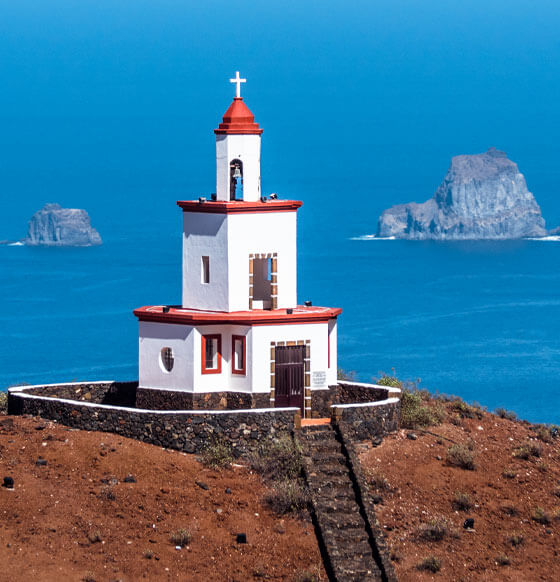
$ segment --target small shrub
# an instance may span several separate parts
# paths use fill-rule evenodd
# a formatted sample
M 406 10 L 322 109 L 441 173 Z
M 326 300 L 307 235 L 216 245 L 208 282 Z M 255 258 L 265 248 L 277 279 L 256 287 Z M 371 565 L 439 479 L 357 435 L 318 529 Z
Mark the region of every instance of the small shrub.
M 82 582 L 96 582 L 95 576 L 93 573 L 89 572 L 87 572 L 82 578 Z
M 455 412 L 462 418 L 477 418 L 481 419 L 483 416 L 479 406 L 471 406 L 462 400 L 457 398 L 451 405 L 451 410 Z
M 537 425 L 535 428 L 536 438 L 546 443 L 553 443 L 553 438 L 551 429 L 545 425 Z
M 496 557 L 496 563 L 500 566 L 506 566 L 511 564 L 511 560 L 510 559 L 507 555 L 503 554 L 502 554 Z
M 154 557 L 154 553 L 150 550 L 148 550 L 144 552 L 143 557 L 146 559 L 151 559 Z
M 112 501 L 116 500 L 116 496 L 111 486 L 103 486 L 100 491 L 98 497 L 103 500 Z
M 234 458 L 231 446 L 223 438 L 216 437 L 204 447 L 199 458 L 200 462 L 204 465 L 213 469 L 217 469 L 229 467 L 233 462 Z
M 300 479 L 286 480 L 274 483 L 271 492 L 265 496 L 265 501 L 277 515 L 282 515 L 293 513 L 301 515 L 307 508 L 309 501 L 308 492 Z
M 452 506 L 454 510 L 461 511 L 468 511 L 472 509 L 474 505 L 470 497 L 467 493 L 460 492 L 456 492 L 454 497 L 452 501 Z
M 517 448 L 513 451 L 512 455 L 516 458 L 524 460 L 528 460 L 530 457 L 530 451 L 528 445 L 524 445 Z
M 263 476 L 266 479 L 280 481 L 298 479 L 301 475 L 303 466 L 301 449 L 298 443 L 288 436 L 282 436 L 276 440 L 267 442 L 260 447 L 258 451 L 250 455 L 249 459 L 252 469 Z
M 398 563 L 402 560 L 402 555 L 399 550 L 395 548 L 391 548 L 390 553 L 390 560 Z
M 502 475 L 504 478 L 509 479 L 514 479 L 517 477 L 517 473 L 514 469 L 510 468 L 507 468 L 503 470 Z
M 441 566 L 441 561 L 437 557 L 433 556 L 429 556 L 417 564 L 417 569 L 423 571 L 428 571 L 434 573 L 440 572 Z
M 476 466 L 475 464 L 473 452 L 469 450 L 469 448 L 461 444 L 454 444 L 448 450 L 446 459 L 449 464 L 467 470 L 475 470 Z
M 560 486 L 559 486 L 555 488 L 552 493 L 553 493 L 554 496 L 560 497 Z
M 420 538 L 426 541 L 440 541 L 446 537 L 450 532 L 449 522 L 444 518 L 440 517 L 434 519 L 427 523 L 421 525 L 418 529 L 418 534 Z
M 541 472 L 543 473 L 547 471 L 548 469 L 548 465 L 543 461 L 539 461 L 537 464 L 537 469 Z
M 379 385 L 384 386 L 398 388 L 403 388 L 403 383 L 395 376 L 391 376 L 383 373 L 382 376 L 377 379 L 375 379 L 375 383 Z
M 102 537 L 100 532 L 98 531 L 93 531 L 95 532 L 90 532 L 87 537 L 90 543 L 98 543 L 102 541 Z
M 517 419 L 517 415 L 514 411 L 509 411 L 503 408 L 497 408 L 494 412 L 495 414 L 501 418 L 503 418 L 512 421 L 516 421 Z
M 409 429 L 415 429 L 439 424 L 445 419 L 445 412 L 442 405 L 438 403 L 430 406 L 423 403 L 422 395 L 417 391 L 412 391 L 405 389 L 402 394 L 401 401 L 401 427 Z
M 541 507 L 536 507 L 531 516 L 533 520 L 544 525 L 550 524 L 551 520 L 549 514 Z
M 8 408 L 8 396 L 7 392 L 0 392 L 0 414 L 3 415 L 7 414 Z
M 529 445 L 529 450 L 531 455 L 535 457 L 541 457 L 541 456 L 543 452 L 543 448 L 541 444 L 537 442 L 530 442 Z
M 383 473 L 379 472 L 374 472 L 368 475 L 368 479 L 369 485 L 373 488 L 378 491 L 389 491 L 391 488 L 389 481 L 386 478 Z
M 509 516 L 513 517 L 519 515 L 519 511 L 517 509 L 514 505 L 510 503 L 505 503 L 501 508 L 502 512 Z
M 537 442 L 527 442 L 527 443 L 517 448 L 513 451 L 513 456 L 520 459 L 524 460 L 528 460 L 531 456 L 538 457 L 542 456 L 542 445 Z
M 190 531 L 186 529 L 182 528 L 177 530 L 170 535 L 170 541 L 176 546 L 184 547 L 190 544 L 192 540 L 192 535 Z
M 524 537 L 522 534 L 518 533 L 513 533 L 515 534 L 511 534 L 506 538 L 506 542 L 514 547 L 517 547 L 521 545 L 524 541 Z

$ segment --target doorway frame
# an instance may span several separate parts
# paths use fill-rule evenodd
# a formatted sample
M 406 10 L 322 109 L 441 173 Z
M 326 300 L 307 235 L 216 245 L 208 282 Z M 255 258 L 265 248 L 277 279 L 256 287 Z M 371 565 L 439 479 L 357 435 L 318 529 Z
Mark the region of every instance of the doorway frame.
M 311 372 L 310 368 L 311 354 L 311 340 L 308 339 L 304 340 L 280 341 L 272 341 L 270 344 L 270 404 L 271 408 L 276 407 L 275 391 L 276 367 L 276 346 L 305 346 L 304 361 L 304 401 L 303 418 L 311 418 Z

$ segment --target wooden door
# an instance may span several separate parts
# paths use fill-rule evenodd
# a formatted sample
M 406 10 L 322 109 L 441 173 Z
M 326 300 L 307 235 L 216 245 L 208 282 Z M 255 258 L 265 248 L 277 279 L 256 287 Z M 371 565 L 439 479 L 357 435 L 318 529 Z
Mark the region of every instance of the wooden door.
M 275 407 L 300 407 L 303 416 L 304 402 L 304 387 L 305 367 L 304 363 L 305 351 L 305 346 L 277 346 L 275 349 Z

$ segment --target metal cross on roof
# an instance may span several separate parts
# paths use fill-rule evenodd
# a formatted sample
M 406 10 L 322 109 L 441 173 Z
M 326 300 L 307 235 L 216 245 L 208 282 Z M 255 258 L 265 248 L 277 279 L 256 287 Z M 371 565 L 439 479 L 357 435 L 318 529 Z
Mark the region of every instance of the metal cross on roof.
M 241 88 L 241 83 L 245 83 L 247 79 L 241 79 L 239 75 L 239 71 L 236 71 L 236 76 L 234 79 L 230 79 L 230 83 L 235 83 L 236 85 L 236 97 L 239 98 L 241 97 L 241 91 L 240 86 Z

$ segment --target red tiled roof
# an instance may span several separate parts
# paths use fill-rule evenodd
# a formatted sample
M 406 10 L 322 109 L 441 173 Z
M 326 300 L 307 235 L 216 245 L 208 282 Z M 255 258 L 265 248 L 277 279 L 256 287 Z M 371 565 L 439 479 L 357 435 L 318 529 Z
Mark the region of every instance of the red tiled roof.
M 260 135 L 263 131 L 254 120 L 254 116 L 246 105 L 241 97 L 235 97 L 232 103 L 224 115 L 223 120 L 215 131 L 216 134 L 255 134 Z

